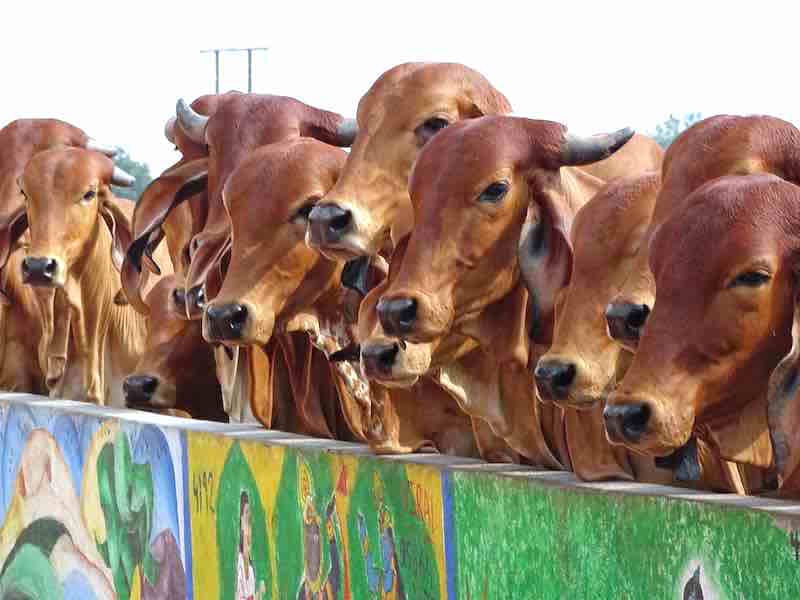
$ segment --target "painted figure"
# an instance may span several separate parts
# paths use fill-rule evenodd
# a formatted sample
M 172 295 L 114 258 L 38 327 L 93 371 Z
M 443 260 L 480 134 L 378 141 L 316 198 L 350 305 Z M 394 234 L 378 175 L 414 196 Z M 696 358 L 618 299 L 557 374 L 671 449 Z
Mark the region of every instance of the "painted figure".
M 373 482 L 373 496 L 377 504 L 378 521 L 382 562 L 381 566 L 377 567 L 368 551 L 369 549 L 365 516 L 360 511 L 358 517 L 359 535 L 361 542 L 361 548 L 365 563 L 368 586 L 371 593 L 381 600 L 405 600 L 406 596 L 404 592 L 397 559 L 393 528 L 393 519 L 384 501 L 383 485 L 379 475 L 375 472 Z
M 252 558 L 252 529 L 249 497 L 246 491 L 242 491 L 240 498 L 240 534 L 237 567 L 236 592 L 235 600 L 265 600 L 265 582 L 261 582 L 258 593 L 256 593 L 256 581 Z
M 328 573 L 323 577 L 322 560 L 322 547 L 320 518 L 314 504 L 313 480 L 307 464 L 300 459 L 298 464 L 299 498 L 302 517 L 304 570 L 297 596 L 298 600 L 337 600 L 342 581 L 340 553 L 336 537 L 336 525 L 341 529 L 335 502 L 335 493 L 331 498 L 325 510 L 325 529 L 329 547 L 330 565 Z

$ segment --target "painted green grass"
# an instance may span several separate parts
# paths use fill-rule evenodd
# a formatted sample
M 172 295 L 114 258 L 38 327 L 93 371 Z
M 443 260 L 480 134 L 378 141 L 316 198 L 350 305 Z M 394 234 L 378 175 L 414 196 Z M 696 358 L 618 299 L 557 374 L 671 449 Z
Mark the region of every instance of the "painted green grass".
M 705 581 L 721 599 L 800 598 L 800 567 L 786 531 L 775 526 L 773 519 L 767 514 L 662 498 L 581 493 L 554 488 L 536 487 L 527 481 L 453 473 L 453 505 L 456 527 L 459 598 L 536 599 L 591 598 L 638 599 L 680 599 L 690 570 L 699 560 Z M 706 599 L 713 597 L 711 588 L 703 591 Z

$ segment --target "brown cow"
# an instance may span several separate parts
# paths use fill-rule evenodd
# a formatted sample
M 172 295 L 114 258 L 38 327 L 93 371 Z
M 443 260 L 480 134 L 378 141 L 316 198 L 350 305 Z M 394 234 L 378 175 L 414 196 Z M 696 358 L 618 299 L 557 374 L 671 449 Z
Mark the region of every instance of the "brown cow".
M 412 174 L 410 190 L 415 210 L 415 225 L 398 273 L 376 307 L 384 331 L 417 343 L 432 342 L 454 332 L 477 340 L 483 353 L 483 370 L 476 365 L 464 373 L 484 385 L 479 415 L 517 451 L 534 463 L 557 467 L 569 465 L 560 408 L 536 404 L 527 368 L 531 353 L 528 335 L 531 321 L 537 338 L 545 334 L 551 320 L 555 291 L 564 285 L 570 274 L 571 255 L 566 236 L 575 211 L 604 183 L 584 170 L 568 167 L 602 160 L 624 146 L 622 165 L 615 167 L 611 158 L 605 170 L 610 176 L 659 166 L 660 154 L 653 151 L 654 141 L 639 137 L 626 144 L 633 134 L 628 131 L 586 139 L 567 134 L 561 124 L 508 117 L 486 117 L 455 124 L 433 138 L 420 154 Z M 528 294 L 520 278 L 521 270 L 534 295 L 528 312 Z M 527 234 L 522 236 L 529 205 L 533 214 Z
M 311 350 L 308 339 L 328 355 L 350 344 L 352 324 L 347 323 L 346 293 L 338 284 L 344 264 L 326 259 L 304 244 L 307 217 L 314 203 L 333 185 L 347 155 L 342 151 L 309 138 L 268 145 L 251 154 L 229 178 L 223 195 L 231 218 L 233 238 L 230 265 L 218 296 L 207 305 L 204 317 L 204 336 L 211 341 L 238 346 L 266 346 L 277 333 L 282 339 L 293 332 L 309 332 L 293 339 L 289 353 L 301 356 Z M 336 435 L 338 427 L 333 418 L 332 407 L 342 411 L 349 429 L 357 439 L 370 442 L 377 451 L 409 451 L 432 443 L 444 450 L 474 453 L 470 426 L 453 401 L 443 405 L 433 397 L 435 390 L 423 388 L 430 400 L 423 411 L 416 402 L 406 400 L 412 393 L 403 390 L 398 401 L 386 389 L 371 390 L 347 362 L 332 365 L 289 357 L 288 364 L 309 364 L 315 372 L 316 395 L 326 394 L 325 385 L 338 392 L 341 409 L 333 396 L 324 396 L 312 403 L 298 385 L 293 385 L 298 414 L 307 432 L 326 437 Z M 458 425 L 466 425 L 468 440 L 454 433 Z M 427 437 L 435 431 L 437 438 Z
M 288 97 L 231 92 L 218 96 L 214 113 L 209 118 L 196 113 L 180 99 L 176 108 L 178 126 L 196 143 L 208 144 L 209 150 L 208 188 L 209 200 L 208 216 L 203 230 L 193 237 L 191 249 L 191 264 L 188 274 L 187 309 L 193 318 L 198 318 L 206 298 L 201 293 L 202 287 L 212 268 L 217 264 L 229 246 L 229 226 L 222 199 L 222 190 L 228 176 L 247 155 L 258 147 L 280 141 L 300 137 L 312 137 L 337 146 L 349 146 L 355 137 L 356 127 L 355 122 L 340 115 L 313 107 Z
M 52 147 L 77 147 L 93 149 L 110 156 L 116 155 L 116 149 L 97 142 L 73 125 L 56 119 L 21 119 L 12 122 L 0 130 L 0 233 L 0 275 L 14 291 L 8 291 L 13 298 L 5 296 L 0 289 L 0 320 L 8 338 L 0 339 L 0 344 L 9 343 L 9 349 L 0 351 L 6 362 L 2 366 L 8 388 L 18 391 L 41 391 L 40 356 L 45 356 L 46 348 L 38 347 L 34 353 L 23 353 L 23 349 L 48 338 L 37 334 L 43 325 L 38 316 L 30 318 L 37 310 L 33 291 L 21 285 L 20 273 L 10 273 L 8 269 L 18 269 L 20 260 L 15 260 L 7 269 L 4 265 L 19 244 L 27 223 L 24 206 L 24 198 L 19 189 L 18 180 L 30 158 L 37 153 Z M 51 370 L 51 377 L 57 378 L 61 373 L 55 368 Z M 12 320 L 6 326 L 5 320 Z
M 359 102 L 357 114 L 359 131 L 341 177 L 334 187 L 311 213 L 307 242 L 331 257 L 348 259 L 359 256 L 372 255 L 391 247 L 410 232 L 413 222 L 413 213 L 408 193 L 408 179 L 412 165 L 419 151 L 436 132 L 457 121 L 481 116 L 510 113 L 511 107 L 507 99 L 479 73 L 461 64 L 449 63 L 406 63 L 394 67 L 381 75 Z
M 650 242 L 650 265 L 656 285 L 656 300 L 631 365 L 617 390 L 610 395 L 604 412 L 609 440 L 658 457 L 681 449 L 693 435 L 711 445 L 722 458 L 741 464 L 741 481 L 730 483 L 739 492 L 748 493 L 772 486 L 774 452 L 768 430 L 767 385 L 771 373 L 790 348 L 797 254 L 800 249 L 800 188 L 768 173 L 748 176 L 726 176 L 710 182 L 689 195 L 678 209 L 657 229 Z
M 690 193 L 712 179 L 725 175 L 742 175 L 760 173 L 773 173 L 795 183 L 800 183 L 800 131 L 787 121 L 767 116 L 741 116 L 719 115 L 702 120 L 679 135 L 666 151 L 662 174 L 662 187 L 659 193 L 647 235 L 648 240 L 657 228 Z M 655 295 L 655 283 L 648 267 L 649 244 L 642 244 L 634 261 L 631 273 L 620 291 L 607 307 L 606 315 L 609 333 L 617 342 L 634 351 L 640 335 L 652 307 Z
M 179 278 L 173 275 L 161 278 L 148 295 L 146 301 L 149 308 L 148 331 L 145 350 L 132 374 L 128 375 L 122 384 L 127 406 L 182 410 L 197 418 L 212 420 L 227 420 L 223 407 L 219 384 L 216 377 L 213 350 L 202 338 L 201 322 L 184 319 L 185 301 L 180 292 Z
M 52 323 L 51 335 L 62 337 L 67 341 L 52 342 L 53 347 L 71 347 L 64 382 L 68 389 L 56 391 L 71 399 L 84 399 L 101 404 L 122 405 L 121 379 L 135 367 L 146 336 L 145 319 L 130 307 L 114 306 L 113 298 L 120 285 L 118 272 L 130 235 L 128 218 L 133 204 L 113 198 L 108 185 L 131 185 L 132 178 L 113 165 L 110 159 L 96 152 L 70 148 L 49 150 L 35 155 L 26 166 L 19 184 L 26 197 L 26 209 L 32 245 L 21 266 L 24 281 L 31 285 L 56 290 L 50 302 L 39 298 L 44 323 Z

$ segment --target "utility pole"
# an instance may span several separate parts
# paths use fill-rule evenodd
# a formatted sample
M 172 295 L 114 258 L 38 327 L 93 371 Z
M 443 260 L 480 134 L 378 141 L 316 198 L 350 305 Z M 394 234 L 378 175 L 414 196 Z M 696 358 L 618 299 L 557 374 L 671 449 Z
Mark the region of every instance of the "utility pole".
M 201 50 L 201 53 L 208 53 L 213 52 L 215 56 L 215 93 L 219 95 L 220 67 L 220 53 L 229 52 L 247 52 L 248 66 L 248 93 L 252 92 L 252 55 L 254 51 L 267 51 L 268 47 L 251 47 L 249 48 L 239 48 L 209 49 Z

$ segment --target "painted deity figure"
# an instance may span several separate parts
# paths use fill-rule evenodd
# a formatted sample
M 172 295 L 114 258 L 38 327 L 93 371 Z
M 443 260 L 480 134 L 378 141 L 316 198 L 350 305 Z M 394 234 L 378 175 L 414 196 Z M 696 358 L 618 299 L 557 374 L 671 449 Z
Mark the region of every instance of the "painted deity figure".
M 246 491 L 242 491 L 240 498 L 240 532 L 237 567 L 236 589 L 235 600 L 266 600 L 264 582 L 262 581 L 258 592 L 256 592 L 256 581 L 252 558 L 252 527 L 249 497 Z
M 365 564 L 368 586 L 373 597 L 383 600 L 405 600 L 405 593 L 400 575 L 395 543 L 392 516 L 384 500 L 383 485 L 379 475 L 375 471 L 373 481 L 373 496 L 377 508 L 382 564 L 377 566 L 368 552 L 369 548 L 366 523 L 363 513 L 358 512 L 358 523 L 362 554 Z
M 325 532 L 329 549 L 330 567 L 327 574 L 323 575 L 322 564 L 322 534 L 321 519 L 316 510 L 314 501 L 313 480 L 307 464 L 302 459 L 298 459 L 299 499 L 302 519 L 303 564 L 304 568 L 303 575 L 297 596 L 298 600 L 336 600 L 342 583 L 339 549 L 334 525 L 338 522 L 334 495 L 325 509 Z

